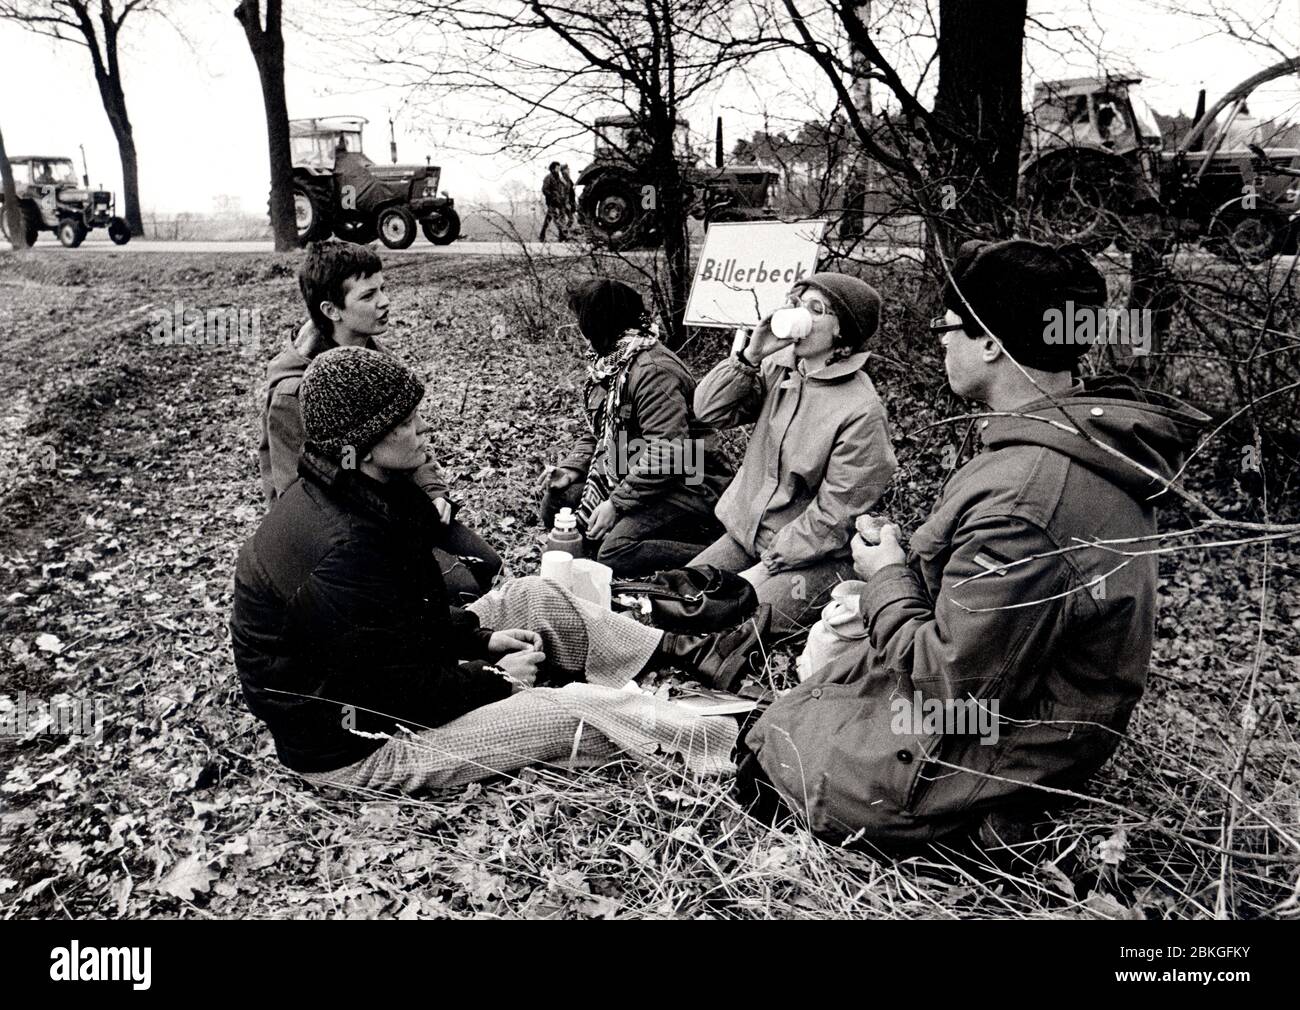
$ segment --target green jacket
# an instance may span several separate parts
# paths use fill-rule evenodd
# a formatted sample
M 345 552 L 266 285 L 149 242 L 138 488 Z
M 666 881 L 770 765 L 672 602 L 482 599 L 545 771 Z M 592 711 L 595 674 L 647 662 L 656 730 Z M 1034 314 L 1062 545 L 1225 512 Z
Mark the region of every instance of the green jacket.
M 786 349 L 763 360 L 759 368 L 747 367 L 732 354 L 712 369 L 695 391 L 695 410 L 700 422 L 721 429 L 754 422 L 743 465 L 717 505 L 716 515 L 731 536 L 773 573 L 806 566 L 828 557 L 847 557 L 855 517 L 870 510 L 887 486 L 896 469 L 885 408 L 864 368 L 868 356 L 865 351 L 805 375 L 798 370 L 792 351 Z
M 298 477 L 298 465 L 305 439 L 298 394 L 302 378 L 312 359 L 326 348 L 313 323 L 309 320 L 269 364 L 267 370 L 267 385 L 261 411 L 262 421 L 258 456 L 263 488 L 268 504 L 281 496 Z M 431 499 L 448 496 L 447 484 L 430 451 L 426 463 L 415 472 L 414 481 Z M 372 338 L 369 347 L 388 353 L 388 349 Z M 422 423 L 420 433 L 425 434 L 431 429 Z
M 1163 477 L 1171 477 L 1206 416 L 1160 394 L 1142 393 L 1125 380 L 1087 380 L 1063 398 L 1068 420 L 1047 400 L 981 422 L 984 450 L 954 475 L 929 518 L 911 537 L 907 564 L 886 567 L 869 580 L 862 602 L 870 634 L 850 660 L 818 672 L 773 704 L 747 737 L 765 773 L 818 835 L 839 840 L 861 829 L 871 838 L 925 841 L 954 830 L 988 809 L 1027 792 L 1029 784 L 1076 788 L 1110 758 L 1144 689 L 1154 634 L 1157 581 L 1156 555 L 1120 553 L 1157 531 L 1152 500 L 1161 486 L 1100 446 L 1110 446 Z M 1127 541 L 1111 548 L 1081 547 L 1100 540 Z M 943 707 L 949 721 L 926 718 Z

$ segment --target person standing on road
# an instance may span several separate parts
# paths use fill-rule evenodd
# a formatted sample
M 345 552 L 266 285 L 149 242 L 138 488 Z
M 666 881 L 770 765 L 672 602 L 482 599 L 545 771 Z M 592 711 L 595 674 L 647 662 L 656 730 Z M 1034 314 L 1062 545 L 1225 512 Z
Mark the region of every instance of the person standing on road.
M 570 172 L 569 164 L 565 163 L 560 167 L 565 187 L 566 228 L 572 230 L 576 222 L 576 190 Z
M 554 161 L 550 163 L 542 185 L 542 193 L 546 211 L 540 235 L 539 241 L 545 242 L 548 228 L 554 222 L 561 241 L 567 240 L 566 220 L 567 216 L 567 196 L 564 179 L 561 173 L 561 163 Z

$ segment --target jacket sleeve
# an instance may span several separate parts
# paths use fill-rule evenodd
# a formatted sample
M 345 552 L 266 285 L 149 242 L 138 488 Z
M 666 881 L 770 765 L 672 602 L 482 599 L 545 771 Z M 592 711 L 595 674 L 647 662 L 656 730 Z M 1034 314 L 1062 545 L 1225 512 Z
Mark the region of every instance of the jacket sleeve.
M 870 578 L 863 603 L 870 636 L 871 668 L 895 670 L 910 675 L 914 688 L 927 696 L 950 698 L 991 696 L 1008 689 L 1003 683 L 1022 679 L 1031 663 L 1045 663 L 1053 646 L 1053 630 L 1084 584 L 1062 555 L 1037 557 L 1056 549 L 1045 533 L 1028 523 L 1001 515 L 963 521 L 955 532 L 936 598 L 932 600 L 920 575 L 907 565 L 888 565 Z M 997 565 L 1017 561 L 1024 562 L 1001 569 Z
M 681 383 L 668 371 L 647 368 L 639 375 L 635 387 L 629 389 L 641 435 L 646 444 L 623 478 L 611 492 L 609 498 L 619 513 L 626 513 L 681 485 L 688 441 L 690 437 L 690 409 Z
M 457 656 L 467 659 L 489 659 L 488 645 L 494 629 L 481 627 L 477 614 L 465 608 L 450 607 L 450 618 L 453 640 L 453 648 Z
M 449 639 L 423 657 L 399 644 L 423 636 L 417 624 L 426 618 L 414 600 L 408 600 L 393 579 L 388 557 L 362 542 L 350 541 L 323 558 L 293 602 L 307 612 L 302 615 L 304 627 L 340 629 L 320 646 L 331 650 L 343 669 L 365 671 L 365 675 L 338 675 L 322 685 L 321 696 L 384 714 L 415 726 L 437 726 L 511 693 L 511 683 L 483 663 L 458 661 L 482 656 L 476 649 L 467 655 L 457 652 L 477 630 L 477 618 L 468 611 L 454 612 L 446 633 Z
M 571 468 L 580 472 L 584 475 L 588 473 L 593 455 L 596 447 L 596 436 L 589 432 L 580 437 L 566 457 L 558 465 L 563 468 Z
M 760 414 L 766 391 L 761 369 L 744 366 L 735 355 L 731 354 L 712 369 L 697 386 L 694 397 L 694 412 L 698 422 L 715 430 L 721 430 L 754 422 Z
M 816 495 L 801 515 L 778 532 L 761 559 L 769 572 L 775 573 L 809 564 L 845 547 L 853 533 L 855 518 L 869 511 L 885 490 L 897 467 L 882 406 L 878 403 L 845 426 L 838 435 Z
M 297 393 L 298 383 L 294 380 L 283 382 L 271 391 L 268 402 L 267 432 L 271 471 L 271 480 L 277 497 L 285 492 L 298 476 L 298 464 L 305 440 L 305 436 Z

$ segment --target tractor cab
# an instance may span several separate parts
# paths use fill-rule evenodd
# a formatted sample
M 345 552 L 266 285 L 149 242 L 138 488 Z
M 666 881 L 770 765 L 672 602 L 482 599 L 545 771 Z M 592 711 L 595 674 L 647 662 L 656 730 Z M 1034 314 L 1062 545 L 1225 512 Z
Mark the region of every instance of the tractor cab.
M 11 158 L 15 173 L 15 182 L 20 185 L 24 183 L 35 186 L 47 186 L 81 188 L 83 184 L 78 177 L 71 159 L 67 158 L 37 157 Z
M 635 117 L 628 115 L 597 117 L 593 122 L 594 147 L 593 152 L 594 161 L 606 163 L 615 161 L 638 165 L 648 161 L 650 153 L 650 141 Z M 676 123 L 673 140 L 675 153 L 679 159 L 686 160 L 690 159 L 689 128 L 687 121 L 679 119 Z
M 1095 148 L 1122 154 L 1138 149 L 1160 149 L 1161 143 L 1160 130 L 1146 105 L 1130 95 L 1129 88 L 1140 83 L 1142 78 L 1109 76 L 1102 78 L 1081 78 L 1039 83 L 1035 85 L 1031 110 L 1026 122 L 1026 143 L 1032 155 L 1047 149 L 1063 147 Z
M 295 168 L 304 168 L 316 174 L 328 174 L 334 172 L 340 158 L 352 154 L 370 163 L 363 152 L 362 129 L 367 121 L 361 117 L 340 116 L 293 120 L 289 122 L 291 157 Z

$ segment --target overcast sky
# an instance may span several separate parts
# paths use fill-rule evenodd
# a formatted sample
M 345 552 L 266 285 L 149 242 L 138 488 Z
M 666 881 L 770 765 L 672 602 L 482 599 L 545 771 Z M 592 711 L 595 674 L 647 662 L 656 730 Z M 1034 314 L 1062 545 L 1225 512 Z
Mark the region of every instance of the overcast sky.
M 193 47 L 161 20 L 129 22 L 124 84 L 139 154 L 142 201 L 146 212 L 209 211 L 219 196 L 233 196 L 251 213 L 264 209 L 268 190 L 264 120 L 258 77 L 241 29 L 231 14 L 235 0 L 179 0 L 176 19 Z M 1139 68 L 1147 78 L 1142 97 L 1160 112 L 1192 111 L 1198 87 L 1207 87 L 1210 99 L 1278 57 L 1259 47 L 1227 36 L 1205 20 L 1162 12 L 1172 5 L 1208 13 L 1214 0 L 1105 0 L 1030 1 L 1030 12 L 1047 22 L 1089 25 L 1088 42 L 1101 46 L 1114 69 Z M 367 116 L 366 150 L 374 160 L 387 162 L 388 114 L 399 107 L 397 137 L 401 161 L 423 161 L 426 154 L 443 167 L 443 187 L 460 200 L 496 199 L 511 178 L 535 187 L 549 156 L 530 164 L 465 150 L 473 141 L 457 137 L 450 148 L 437 102 L 402 107 L 406 92 L 364 83 L 364 67 L 338 64 L 337 49 L 294 26 L 286 26 L 287 87 L 291 117 L 343 113 Z M 12 24 L 0 22 L 0 123 L 9 153 L 67 154 L 79 160 L 78 144 L 84 144 L 93 182 L 120 192 L 118 156 L 84 48 L 35 36 Z M 701 138 L 710 136 L 713 115 L 724 114 L 728 143 L 761 125 L 750 84 L 734 78 L 704 98 L 689 116 Z M 1237 0 L 1228 5 L 1246 29 L 1265 33 L 1293 53 L 1300 49 L 1300 0 Z M 1034 79 L 1096 72 L 1097 61 L 1060 34 L 1051 34 L 1049 45 L 1033 44 L 1027 52 L 1027 92 Z M 1300 120 L 1300 83 L 1292 77 L 1273 84 L 1250 103 L 1256 115 L 1283 113 Z M 804 95 L 785 95 L 782 116 L 816 115 Z M 584 149 L 549 152 L 580 169 L 588 152 Z M 351 9 L 341 0 L 325 0 L 299 9 Z M 816 81 L 816 72 L 785 64 L 784 73 Z

